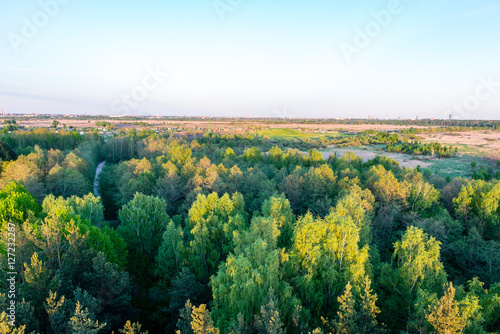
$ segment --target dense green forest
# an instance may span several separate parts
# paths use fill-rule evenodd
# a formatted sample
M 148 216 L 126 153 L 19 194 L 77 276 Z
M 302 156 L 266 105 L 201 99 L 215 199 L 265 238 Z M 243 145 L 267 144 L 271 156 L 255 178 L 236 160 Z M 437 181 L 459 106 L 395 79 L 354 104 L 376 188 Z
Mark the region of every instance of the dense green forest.
M 500 333 L 500 181 L 491 178 L 453 179 L 400 167 L 399 163 L 382 155 L 366 162 L 351 153 L 324 160 L 315 141 L 274 141 L 262 136 L 182 132 L 122 131 L 106 137 L 93 130 L 82 134 L 71 130 L 39 129 L 24 131 L 0 131 L 0 194 L 1 254 L 0 333 L 10 333 L 286 333 Z M 398 134 L 362 134 L 373 142 L 402 145 Z M 92 192 L 96 166 L 106 160 L 98 181 L 98 197 Z M 429 151 L 454 154 L 451 148 L 429 145 Z

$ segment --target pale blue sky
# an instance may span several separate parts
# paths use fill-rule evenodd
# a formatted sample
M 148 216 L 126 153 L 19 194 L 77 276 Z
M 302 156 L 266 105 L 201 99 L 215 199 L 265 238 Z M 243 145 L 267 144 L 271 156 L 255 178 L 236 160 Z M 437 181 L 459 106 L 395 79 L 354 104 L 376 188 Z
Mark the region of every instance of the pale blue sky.
M 23 113 L 134 114 L 291 117 L 378 117 L 382 118 L 445 117 L 452 111 L 457 118 L 500 119 L 500 1 L 428 0 L 398 1 L 268 0 L 115 1 L 79 0 L 0 0 L 0 106 L 6 112 Z M 387 13 L 392 7 L 397 8 L 384 24 L 377 23 L 373 13 Z M 154 82 L 149 73 L 156 68 L 169 73 L 168 78 Z M 369 45 L 356 44 L 357 32 L 367 30 Z M 349 61 L 342 50 L 347 45 L 356 49 Z M 215 4 L 233 7 L 222 14 L 214 8 Z M 36 34 L 28 29 L 32 23 L 37 30 Z M 135 95 L 125 102 L 123 95 Z

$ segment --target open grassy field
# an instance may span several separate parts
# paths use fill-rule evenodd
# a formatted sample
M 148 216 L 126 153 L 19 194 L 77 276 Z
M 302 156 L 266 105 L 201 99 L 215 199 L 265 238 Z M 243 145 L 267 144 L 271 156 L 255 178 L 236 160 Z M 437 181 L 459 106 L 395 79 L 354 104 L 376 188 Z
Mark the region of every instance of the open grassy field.
M 473 172 L 471 165 L 470 165 L 472 161 L 476 161 L 478 166 L 485 166 L 485 168 L 494 165 L 486 159 L 475 157 L 470 155 L 459 154 L 459 155 L 450 158 L 442 159 L 435 159 L 429 167 L 426 167 L 429 169 L 435 174 L 446 177 L 446 176 L 455 177 L 471 177 Z
M 275 128 L 271 129 L 267 129 L 256 132 L 257 134 L 270 137 L 271 139 L 286 140 L 303 139 L 301 140 L 308 139 L 316 139 L 324 137 L 331 139 L 337 138 L 343 136 L 343 134 L 333 133 L 324 133 L 308 131 L 302 131 L 293 129 L 283 128 Z

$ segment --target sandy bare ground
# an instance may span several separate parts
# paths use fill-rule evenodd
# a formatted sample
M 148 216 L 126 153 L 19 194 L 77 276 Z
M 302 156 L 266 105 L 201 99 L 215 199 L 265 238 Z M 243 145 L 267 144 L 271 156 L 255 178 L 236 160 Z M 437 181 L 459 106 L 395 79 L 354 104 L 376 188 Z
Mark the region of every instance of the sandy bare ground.
M 279 123 L 252 121 L 214 121 L 210 122 L 206 121 L 179 121 L 174 123 L 176 123 L 188 129 L 203 128 L 209 128 L 221 130 L 249 130 L 256 127 L 267 128 L 276 128 L 299 129 L 311 131 L 325 132 L 327 131 L 336 132 L 340 131 L 357 132 L 361 132 L 366 130 L 387 131 L 395 131 L 412 127 L 412 126 L 404 126 L 381 124 L 313 124 L 291 123 Z M 413 126 L 415 128 L 420 128 L 417 126 Z
M 330 148 L 321 151 L 324 159 L 328 159 L 329 156 L 334 152 L 338 157 L 342 157 L 346 152 L 351 152 L 360 157 L 365 161 L 370 160 L 374 158 L 378 155 L 384 155 L 399 162 L 401 166 L 404 166 L 408 168 L 416 168 L 419 164 L 421 168 L 427 168 L 433 165 L 432 159 L 424 161 L 409 157 L 403 154 L 383 152 L 375 152 L 366 150 L 358 149 L 331 148 Z
M 323 124 L 279 123 L 256 121 L 233 120 L 223 121 L 218 120 L 212 121 L 207 120 L 185 121 L 169 121 L 149 119 L 139 120 L 148 123 L 153 127 L 180 127 L 186 129 L 206 129 L 210 128 L 221 131 L 247 131 L 255 129 L 256 127 L 265 128 L 281 128 L 300 129 L 309 131 L 328 132 L 328 131 L 335 132 L 341 131 L 354 132 L 361 132 L 366 130 L 387 131 L 395 131 L 412 127 L 410 126 L 404 126 L 381 124 Z M 90 127 L 97 128 L 96 120 L 82 120 L 69 118 L 67 119 L 58 119 L 61 125 L 64 124 L 68 126 L 79 127 Z M 26 126 L 32 126 L 47 127 L 51 126 L 53 119 L 41 120 L 34 119 L 17 122 L 21 125 Z M 111 118 L 109 119 L 99 120 L 116 124 L 118 128 L 122 127 L 133 128 L 140 128 L 141 126 L 134 124 L 119 124 L 122 123 L 131 123 L 134 121 L 125 121 Z M 419 126 L 413 126 L 415 129 Z
M 119 128 L 141 128 L 141 126 L 134 124 L 119 124 L 123 123 L 133 122 L 131 121 L 120 121 L 112 119 L 100 120 L 98 121 L 94 120 L 90 120 L 67 119 L 56 119 L 60 123 L 58 127 L 60 128 L 64 123 L 67 127 L 71 126 L 81 128 L 81 127 L 92 128 L 100 128 L 103 126 L 98 126 L 95 122 L 104 121 L 109 122 L 115 124 Z M 51 127 L 53 120 L 35 120 L 19 121 L 18 122 L 19 125 L 30 127 Z M 151 122 L 151 120 L 146 120 L 146 122 L 154 126 L 155 122 Z M 162 122 L 161 122 L 161 126 L 168 126 Z M 160 126 L 160 124 L 157 125 Z
M 491 158 L 497 159 L 500 158 L 500 131 L 469 131 L 471 132 L 447 133 L 428 134 L 419 136 L 423 142 L 438 142 L 447 145 L 466 145 L 471 154 L 476 151 Z

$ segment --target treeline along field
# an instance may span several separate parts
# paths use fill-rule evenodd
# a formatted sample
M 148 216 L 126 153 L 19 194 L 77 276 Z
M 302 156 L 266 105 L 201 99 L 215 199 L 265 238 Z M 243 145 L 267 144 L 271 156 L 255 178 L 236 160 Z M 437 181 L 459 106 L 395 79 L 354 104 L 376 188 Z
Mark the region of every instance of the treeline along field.
M 500 330 L 500 182 L 494 178 L 449 178 L 400 167 L 399 163 L 382 155 L 365 162 L 351 152 L 325 160 L 317 148 L 324 146 L 320 139 L 275 139 L 265 136 L 186 132 L 123 131 L 104 136 L 95 131 L 82 134 L 68 130 L 0 131 L 0 202 L 2 291 L 6 291 L 7 228 L 14 223 L 16 232 L 16 298 L 15 329 L 9 325 L 6 294 L 0 294 L 0 330 L 5 333 L 159 333 L 409 333 L 494 333 Z M 405 142 L 397 134 L 365 133 L 353 138 L 395 146 Z M 91 194 L 95 170 L 100 161 L 107 161 L 99 178 L 100 198 Z M 425 146 L 438 152 L 450 152 L 446 146 Z M 325 141 L 342 139 L 324 137 Z

